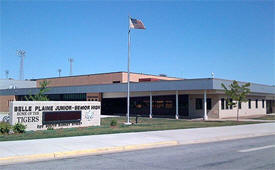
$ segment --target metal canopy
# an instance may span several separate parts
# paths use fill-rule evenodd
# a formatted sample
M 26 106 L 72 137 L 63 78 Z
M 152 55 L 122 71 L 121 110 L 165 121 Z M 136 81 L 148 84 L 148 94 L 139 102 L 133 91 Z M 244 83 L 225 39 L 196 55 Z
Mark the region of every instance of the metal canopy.
M 207 78 L 205 79 L 196 79 L 174 80 L 165 81 L 149 82 L 141 82 L 131 83 L 130 88 L 132 93 L 133 92 L 156 91 L 160 91 L 181 90 L 181 91 L 188 90 L 223 90 L 221 83 L 228 85 L 232 83 L 232 80 L 227 80 L 212 78 Z M 120 83 L 116 84 L 109 84 L 95 85 L 75 86 L 53 87 L 48 87 L 51 89 L 45 94 L 55 94 L 78 93 L 93 93 L 116 92 L 127 92 L 127 83 Z M 0 95 L 24 95 L 35 94 L 39 92 L 39 88 L 22 88 L 18 89 L 10 89 L 0 90 Z M 271 86 L 259 84 L 251 83 L 250 89 L 252 93 L 259 93 L 264 94 L 275 95 L 275 86 Z M 239 82 L 240 84 L 244 84 L 244 82 Z

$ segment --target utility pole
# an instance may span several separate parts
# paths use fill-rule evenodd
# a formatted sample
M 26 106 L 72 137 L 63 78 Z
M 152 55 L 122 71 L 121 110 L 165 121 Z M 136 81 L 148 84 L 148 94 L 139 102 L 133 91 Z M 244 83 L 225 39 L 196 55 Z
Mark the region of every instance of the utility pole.
M 24 80 L 24 59 L 26 52 L 23 50 L 17 50 L 17 54 L 20 58 L 21 59 L 20 62 L 20 71 L 19 76 L 20 74 L 19 79 L 20 80 Z
M 9 70 L 5 70 L 6 79 L 10 78 L 9 77 Z
M 58 68 L 59 78 L 61 75 L 61 71 L 63 70 L 59 69 Z
M 72 64 L 74 60 L 72 59 L 74 58 L 69 58 L 70 66 L 70 76 L 72 76 Z

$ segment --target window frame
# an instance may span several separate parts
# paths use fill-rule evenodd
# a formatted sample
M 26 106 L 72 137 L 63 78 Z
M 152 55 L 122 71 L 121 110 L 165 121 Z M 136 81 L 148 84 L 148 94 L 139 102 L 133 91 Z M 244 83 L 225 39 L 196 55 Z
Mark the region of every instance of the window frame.
M 203 108 L 203 102 L 202 98 L 196 98 L 195 101 L 195 109 L 198 110 L 202 110 Z
M 223 98 L 221 98 L 221 110 L 225 110 L 225 106 L 224 108 L 225 102 L 224 103 L 225 99 Z
M 238 109 L 242 109 L 242 107 L 241 102 L 238 102 Z

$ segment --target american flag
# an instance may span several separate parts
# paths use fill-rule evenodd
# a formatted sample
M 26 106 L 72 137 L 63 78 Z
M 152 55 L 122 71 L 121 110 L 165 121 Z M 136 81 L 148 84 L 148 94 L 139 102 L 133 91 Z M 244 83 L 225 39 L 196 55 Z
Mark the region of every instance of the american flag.
M 137 19 L 130 18 L 130 28 L 137 29 L 145 29 L 145 27 L 141 20 L 137 20 Z

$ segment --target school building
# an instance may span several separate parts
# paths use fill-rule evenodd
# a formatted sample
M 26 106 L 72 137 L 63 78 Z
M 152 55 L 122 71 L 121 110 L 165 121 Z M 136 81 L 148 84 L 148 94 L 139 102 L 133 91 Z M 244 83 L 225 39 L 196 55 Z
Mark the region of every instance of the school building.
M 234 81 L 215 78 L 189 79 L 185 79 L 172 77 L 168 77 L 164 75 L 155 75 L 136 73 L 130 73 L 130 89 L 131 93 L 130 104 L 130 116 L 137 114 L 150 117 L 160 117 L 193 118 L 202 117 L 206 115 L 210 118 L 225 118 L 236 117 L 237 112 L 237 108 L 228 107 L 225 92 L 221 84 L 229 85 Z M 113 72 L 109 73 L 95 74 L 73 76 L 46 78 L 22 81 L 14 80 L 0 80 L 0 112 L 9 112 L 9 102 L 14 100 L 19 101 L 25 100 L 25 96 L 39 93 L 39 84 L 45 80 L 49 82 L 49 89 L 46 93 L 49 99 L 53 101 L 101 101 L 101 114 L 112 115 L 126 115 L 127 109 L 127 72 Z M 244 116 L 263 115 L 275 112 L 275 86 L 273 86 L 251 83 L 250 89 L 251 91 L 247 98 L 249 101 L 238 106 L 240 110 L 239 115 Z M 244 84 L 244 82 L 239 82 L 239 84 Z

